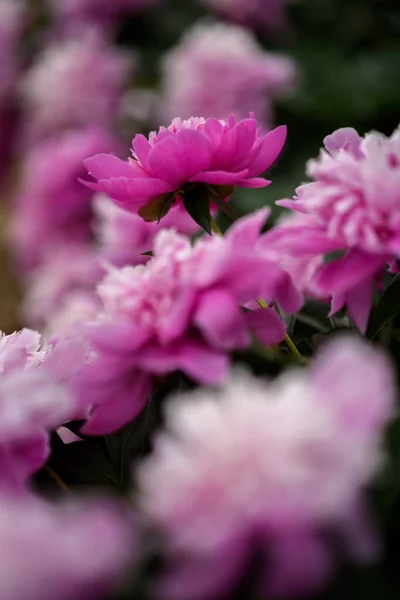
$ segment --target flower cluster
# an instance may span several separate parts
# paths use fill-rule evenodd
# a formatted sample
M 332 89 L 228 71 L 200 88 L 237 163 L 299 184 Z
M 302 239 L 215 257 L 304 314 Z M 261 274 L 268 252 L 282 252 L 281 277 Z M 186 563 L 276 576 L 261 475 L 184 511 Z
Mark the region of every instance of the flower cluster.
M 162 597 L 178 599 L 227 597 L 256 550 L 262 559 L 255 583 L 261 592 L 280 597 L 313 593 L 332 576 L 334 564 L 334 544 L 329 542 L 329 532 L 335 534 L 344 554 L 362 562 L 376 559 L 377 544 L 363 509 L 362 491 L 381 463 L 380 431 L 393 414 L 395 395 L 393 376 L 385 357 L 381 353 L 352 338 L 342 337 L 323 349 L 308 372 L 292 371 L 273 382 L 258 380 L 244 372 L 237 372 L 225 387 L 218 391 L 201 390 L 172 401 L 166 413 L 167 431 L 159 434 L 155 441 L 154 453 L 140 466 L 138 474 L 142 508 L 149 521 L 163 530 L 170 555 L 169 568 L 162 583 Z
M 292 59 L 283 55 L 263 52 L 250 31 L 238 26 L 220 23 L 199 23 L 186 32 L 180 44 L 166 55 L 163 61 L 163 99 L 166 105 L 164 109 L 170 115 L 178 114 L 187 119 L 195 113 L 226 120 L 232 111 L 238 118 L 244 118 L 253 110 L 262 121 L 267 128 L 272 119 L 272 100 L 289 92 L 295 83 L 296 75 L 296 65 Z
M 104 307 L 97 320 L 85 327 L 87 337 L 97 355 L 82 373 L 79 384 L 81 396 L 86 400 L 92 399 L 93 411 L 84 429 L 85 433 L 100 434 L 111 432 L 132 420 L 142 409 L 148 401 L 152 385 L 152 375 L 164 375 L 179 370 L 200 383 L 218 384 L 228 376 L 228 351 L 245 349 L 251 342 L 251 331 L 266 345 L 278 343 L 284 339 L 285 325 L 273 308 L 245 311 L 242 307 L 260 296 L 270 305 L 275 299 L 287 311 L 295 312 L 303 300 L 293 287 L 289 276 L 258 251 L 260 231 L 266 217 L 265 210 L 238 221 L 224 237 L 201 238 L 192 246 L 189 239 L 171 230 L 163 230 L 154 239 L 153 256 L 146 265 L 127 266 L 120 269 L 112 268 L 97 288 Z

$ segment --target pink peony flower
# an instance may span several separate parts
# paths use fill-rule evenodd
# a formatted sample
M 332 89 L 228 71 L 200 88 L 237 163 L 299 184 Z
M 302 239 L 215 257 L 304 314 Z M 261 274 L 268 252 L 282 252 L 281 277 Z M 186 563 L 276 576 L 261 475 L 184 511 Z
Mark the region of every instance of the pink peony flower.
M 284 31 L 288 29 L 288 22 L 286 13 L 287 7 L 294 0 L 249 0 L 245 1 L 241 0 L 201 0 L 202 4 L 221 15 L 230 20 L 245 25 L 250 26 L 258 30 L 267 30 L 272 34 Z
M 24 328 L 21 332 L 0 337 L 0 488 L 20 490 L 24 488 L 29 477 L 42 468 L 50 453 L 49 440 L 49 432 L 54 431 L 62 424 L 71 419 L 85 414 L 75 397 L 68 389 L 66 382 L 78 373 L 83 366 L 86 355 L 86 348 L 81 342 L 73 340 L 55 345 L 50 345 L 42 341 L 38 333 Z
M 82 242 L 91 238 L 90 224 L 91 218 L 91 208 L 90 201 L 93 193 L 83 187 L 78 180 L 84 169 L 82 161 L 96 151 L 109 151 L 116 148 L 117 142 L 111 134 L 101 129 L 91 128 L 79 131 L 71 131 L 43 142 L 28 152 L 23 165 L 21 185 L 15 201 L 10 234 L 10 243 L 19 267 L 24 270 L 28 270 L 42 263 L 44 257 L 64 243 Z
M 362 138 L 352 129 L 346 128 L 335 132 L 324 140 L 326 149 L 321 151 L 320 159 L 308 161 L 307 172 L 313 181 L 297 188 L 295 200 L 283 200 L 276 203 L 301 213 L 302 226 L 295 229 L 279 229 L 271 234 L 274 243 L 278 243 L 281 251 L 298 257 L 311 258 L 342 250 L 345 256 L 320 266 L 313 276 L 312 286 L 319 296 L 332 296 L 332 314 L 346 304 L 350 315 L 362 332 L 366 328 L 371 308 L 374 282 L 380 278 L 388 263 L 392 263 L 400 257 L 400 212 L 399 205 L 400 165 L 400 135 L 398 129 L 388 138 L 378 133 L 371 133 Z
M 35 497 L 27 496 L 16 501 L 3 495 L 0 499 L 0 577 L 2 584 L 2 600 L 72 600 L 85 600 L 102 598 L 113 587 L 124 573 L 134 553 L 133 536 L 129 523 L 118 506 L 110 503 L 89 501 L 82 502 L 72 501 L 59 506 L 44 502 Z
M 185 34 L 180 44 L 166 55 L 163 61 L 163 95 L 168 115 L 178 114 L 187 119 L 193 114 L 201 114 L 227 120 L 231 111 L 239 118 L 244 118 L 252 111 L 259 115 L 265 127 L 271 122 L 272 112 L 272 103 L 275 98 L 289 92 L 294 85 L 297 73 L 294 61 L 283 55 L 264 52 L 249 30 L 237 26 L 221 23 L 201 23 L 196 25 Z
M 127 85 L 133 61 L 129 55 L 113 47 L 99 31 L 89 30 L 82 36 L 54 42 L 48 45 L 28 72 L 22 82 L 22 90 L 27 120 L 28 138 L 35 139 L 54 134 L 61 130 L 73 127 L 87 127 L 91 125 L 103 126 L 112 125 L 116 118 L 123 93 Z
M 214 119 L 192 118 L 186 122 L 175 118 L 168 128 L 161 127 L 158 133 L 152 131 L 147 139 L 139 133 L 133 140 L 133 158 L 123 161 L 109 154 L 99 154 L 85 161 L 86 168 L 98 183 L 85 182 L 90 188 L 106 193 L 125 209 L 138 214 L 148 220 L 156 220 L 167 212 L 174 201 L 186 200 L 196 186 L 206 186 L 211 195 L 222 197 L 231 195 L 234 186 L 249 187 L 266 187 L 270 182 L 258 177 L 269 168 L 281 152 L 286 136 L 286 128 L 282 126 L 264 135 L 259 132 L 256 121 L 253 117 L 237 122 L 232 114 L 227 123 Z
M 256 245 L 268 211 L 263 210 L 239 221 L 229 230 L 226 236 L 201 238 L 192 246 L 189 239 L 170 230 L 162 230 L 154 239 L 153 256 L 146 265 L 118 269 L 112 268 L 97 288 L 104 307 L 104 315 L 86 328 L 86 335 L 92 344 L 97 357 L 82 373 L 79 390 L 85 404 L 92 403 L 93 411 L 84 429 L 85 433 L 98 434 L 112 432 L 135 418 L 149 400 L 153 375 L 165 375 L 179 369 L 200 383 L 217 384 L 225 380 L 228 373 L 228 351 L 244 349 L 251 343 L 251 331 L 255 332 L 263 344 L 270 345 L 282 341 L 285 334 L 285 325 L 273 308 L 245 311 L 241 307 L 251 300 L 260 296 L 270 303 L 275 299 L 288 311 L 297 311 L 302 300 L 292 286 L 289 276 L 272 262 L 259 255 Z
M 393 374 L 384 354 L 356 338 L 342 336 L 325 347 L 308 370 L 293 370 L 268 383 L 239 370 L 225 387 L 217 391 L 200 389 L 174 400 L 167 406 L 166 423 L 167 430 L 156 437 L 153 453 L 139 466 L 138 475 L 142 509 L 148 520 L 165 534 L 170 560 L 170 568 L 159 597 L 179 599 L 218 597 L 228 593 L 239 579 L 254 551 L 265 557 L 264 570 L 260 569 L 261 596 L 310 595 L 327 583 L 334 568 L 334 548 L 329 543 L 328 532 L 335 532 L 338 541 L 342 540 L 344 553 L 361 562 L 377 559 L 378 546 L 362 510 L 362 490 L 376 473 L 382 463 L 381 440 L 382 429 L 393 415 L 396 395 Z

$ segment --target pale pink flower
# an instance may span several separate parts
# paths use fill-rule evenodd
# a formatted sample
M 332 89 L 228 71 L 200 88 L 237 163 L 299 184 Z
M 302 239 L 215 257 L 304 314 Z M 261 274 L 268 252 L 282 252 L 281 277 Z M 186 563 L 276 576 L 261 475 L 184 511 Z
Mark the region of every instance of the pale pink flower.
M 230 196 L 235 186 L 253 188 L 266 186 L 271 183 L 260 177 L 275 161 L 282 149 L 286 136 L 286 128 L 282 126 L 262 136 L 253 117 L 237 122 L 232 114 L 227 123 L 214 119 L 192 118 L 186 121 L 174 119 L 169 127 L 161 127 L 158 132 L 151 132 L 148 139 L 139 133 L 133 140 L 133 158 L 123 161 L 109 154 L 100 154 L 85 161 L 86 168 L 98 183 L 86 182 L 93 190 L 104 192 L 127 210 L 138 213 L 146 219 L 158 220 L 159 215 L 165 214 L 174 202 L 183 200 L 197 185 L 212 187 L 205 190 L 222 197 Z M 149 203 L 153 212 L 149 213 Z
M 50 43 L 46 46 L 21 83 L 22 95 L 25 106 L 28 133 L 28 137 L 36 138 L 55 134 L 61 130 L 73 127 L 87 127 L 91 125 L 111 126 L 117 117 L 122 96 L 127 86 L 129 77 L 133 64 L 133 57 L 111 45 L 107 38 L 98 31 L 89 29 L 84 35 Z
M 0 496 L 0 578 L 2 586 L 1 593 L 2 600 L 72 600 L 100 599 L 116 585 L 135 555 L 133 528 L 120 507 L 109 502 L 89 501 L 79 502 L 75 500 L 61 505 L 50 504 L 32 496 L 26 496 L 17 500 L 6 496 Z
M 153 452 L 139 468 L 138 476 L 142 509 L 151 524 L 165 534 L 171 560 L 170 570 L 159 597 L 179 599 L 217 597 L 219 592 L 227 593 L 238 580 L 254 550 L 265 557 L 264 572 L 260 571 L 260 586 L 265 585 L 270 595 L 298 595 L 313 593 L 328 580 L 334 567 L 334 551 L 325 534 L 333 531 L 342 543 L 342 553 L 359 561 L 376 560 L 378 545 L 362 512 L 362 490 L 376 473 L 382 463 L 381 440 L 382 430 L 394 413 L 396 392 L 393 374 L 385 356 L 378 350 L 356 338 L 341 337 L 328 344 L 308 370 L 290 370 L 273 382 L 267 382 L 240 371 L 219 391 L 199 389 L 167 404 L 166 423 L 167 430 L 156 437 Z
M 86 405 L 91 402 L 94 410 L 84 429 L 86 433 L 97 434 L 111 432 L 135 418 L 148 401 L 154 375 L 165 375 L 179 369 L 200 383 L 219 384 L 227 378 L 229 363 L 228 352 L 243 349 L 250 345 L 252 330 L 263 344 L 270 345 L 282 341 L 285 334 L 285 325 L 273 308 L 245 311 L 242 306 L 260 296 L 270 303 L 276 299 L 286 311 L 296 311 L 301 304 L 301 298 L 291 284 L 290 277 L 271 261 L 257 253 L 256 243 L 267 214 L 265 210 L 242 219 L 232 226 L 225 237 L 202 237 L 192 246 L 189 239 L 170 230 L 162 230 L 154 239 L 153 256 L 146 265 L 128 266 L 121 269 L 112 268 L 97 288 L 104 307 L 104 315 L 86 327 L 86 333 L 98 357 L 82 372 L 81 394 Z
M 232 21 L 251 27 L 258 30 L 266 30 L 273 34 L 284 31 L 288 29 L 287 8 L 294 0 L 200 0 L 202 4 L 213 10 L 217 13 Z
M 206 117 L 214 116 L 219 119 L 227 119 L 232 112 L 239 118 L 245 118 L 251 110 L 258 115 L 264 126 L 268 127 L 272 118 L 272 104 L 275 99 L 288 93 L 294 85 L 297 73 L 296 65 L 292 59 L 285 55 L 264 52 L 250 31 L 238 26 L 221 23 L 210 23 L 204 22 L 196 25 L 186 32 L 180 44 L 168 53 L 162 62 L 164 109 L 169 117 L 178 114 L 183 118 L 188 118 L 194 114 L 202 114 Z
M 78 340 L 49 344 L 35 331 L 25 329 L 14 334 L 0 337 L 0 488 L 23 489 L 26 485 L 28 478 L 43 466 L 50 454 L 49 433 L 67 421 L 76 418 L 83 418 L 87 412 L 69 388 L 69 384 L 84 366 L 86 359 L 86 346 Z
M 30 150 L 24 159 L 20 185 L 15 201 L 9 239 L 18 264 L 22 270 L 28 270 L 42 263 L 46 255 L 62 244 L 85 241 L 91 238 L 90 224 L 91 220 L 91 200 L 93 193 L 79 183 L 78 179 L 85 171 L 82 161 L 96 151 L 110 151 L 118 147 L 118 143 L 108 131 L 96 128 L 89 128 L 78 131 L 69 131 L 39 144 Z
M 336 131 L 325 139 L 326 150 L 322 150 L 319 159 L 308 161 L 307 174 L 314 180 L 297 188 L 294 200 L 281 200 L 278 204 L 300 213 L 303 226 L 289 229 L 279 228 L 271 233 L 271 238 L 281 251 L 300 258 L 319 257 L 342 250 L 345 257 L 332 260 L 318 268 L 313 276 L 312 287 L 319 296 L 332 296 L 332 314 L 346 305 L 350 315 L 363 332 L 367 325 L 371 308 L 374 282 L 380 279 L 388 263 L 393 265 L 400 256 L 400 135 L 398 130 L 389 137 L 373 132 L 362 138 L 351 128 Z
M 29 477 L 42 468 L 50 454 L 49 433 L 56 430 L 61 424 L 73 418 L 83 417 L 86 411 L 81 408 L 77 399 L 65 384 L 83 368 L 86 352 L 85 346 L 79 341 L 64 342 L 54 346 L 42 341 L 38 333 L 24 328 L 22 332 L 0 337 L 0 488 L 19 490 L 24 488 Z

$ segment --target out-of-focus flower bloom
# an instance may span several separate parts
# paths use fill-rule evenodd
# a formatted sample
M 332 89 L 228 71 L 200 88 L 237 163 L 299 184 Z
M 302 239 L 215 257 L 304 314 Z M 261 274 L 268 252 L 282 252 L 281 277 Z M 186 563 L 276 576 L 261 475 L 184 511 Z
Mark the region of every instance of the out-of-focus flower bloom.
M 228 19 L 235 22 L 252 27 L 258 30 L 267 30 L 272 34 L 287 30 L 288 24 L 286 12 L 288 4 L 291 4 L 294 0 L 201 0 L 201 3 Z
M 127 210 L 135 212 L 149 220 L 157 220 L 160 214 L 165 214 L 175 201 L 179 201 L 197 185 L 211 186 L 210 195 L 215 194 L 221 197 L 230 196 L 234 186 L 254 188 L 267 186 L 270 182 L 260 177 L 275 161 L 282 149 L 286 138 L 286 127 L 281 126 L 265 135 L 261 135 L 254 117 L 237 122 L 232 114 L 227 123 L 212 118 L 206 119 L 193 117 L 186 121 L 174 119 L 169 127 L 161 127 L 158 132 L 151 132 L 148 139 L 139 133 L 133 140 L 133 158 L 123 161 L 109 154 L 100 154 L 85 161 L 86 168 L 98 183 L 86 182 L 88 186 L 97 191 L 104 192 Z
M 264 345 L 269 345 L 281 342 L 285 334 L 285 325 L 273 308 L 245 311 L 240 307 L 260 296 L 269 304 L 276 299 L 287 312 L 298 310 L 302 299 L 293 288 L 289 276 L 259 253 L 256 246 L 268 211 L 264 210 L 236 222 L 224 237 L 201 238 L 192 246 L 189 239 L 170 230 L 162 230 L 154 239 L 153 256 L 146 265 L 118 269 L 112 268 L 97 288 L 104 305 L 105 314 L 84 329 L 98 357 L 82 372 L 80 386 L 85 405 L 91 403 L 94 409 L 84 429 L 86 433 L 97 434 L 112 432 L 136 417 L 148 400 L 152 384 L 152 375 L 163 375 L 179 370 L 201 383 L 218 384 L 226 379 L 229 365 L 228 352 L 249 346 L 252 330 Z
M 97 151 L 113 151 L 118 144 L 113 136 L 103 129 L 90 128 L 79 131 L 71 131 L 43 142 L 30 150 L 25 159 L 22 172 L 22 179 L 19 192 L 16 198 L 10 233 L 10 242 L 19 266 L 24 270 L 28 270 L 40 264 L 47 253 L 65 243 L 81 242 L 91 238 L 90 224 L 91 220 L 91 200 L 93 193 L 79 183 L 78 178 L 84 174 L 83 160 Z
M 183 118 L 188 118 L 194 114 L 202 114 L 206 117 L 214 116 L 219 119 L 227 119 L 232 112 L 239 118 L 244 118 L 253 110 L 267 127 L 271 120 L 273 99 L 288 92 L 293 87 L 296 76 L 296 67 L 293 60 L 283 55 L 263 52 L 251 32 L 238 26 L 219 23 L 199 23 L 186 33 L 181 43 L 166 56 L 163 62 L 163 96 L 169 118 L 177 113 Z
M 0 484 L 2 488 L 20 489 L 24 487 L 28 478 L 43 466 L 49 455 L 49 432 L 54 431 L 62 424 L 75 417 L 83 415 L 75 397 L 64 384 L 83 368 L 86 356 L 86 347 L 82 342 L 73 340 L 54 345 L 43 342 L 37 332 L 25 329 L 20 332 L 0 338 Z
M 133 530 L 119 507 L 112 504 L 98 501 L 71 502 L 56 506 L 30 496 L 17 500 L 2 496 L 0 500 L 0 579 L 2 583 L 1 600 L 72 600 L 98 599 L 115 587 L 133 557 L 134 551 Z
M 102 260 L 117 266 L 123 266 L 129 264 L 134 265 L 146 263 L 149 258 L 142 254 L 152 250 L 154 237 L 162 229 L 174 228 L 176 232 L 191 236 L 198 231 L 199 227 L 190 217 L 181 205 L 172 208 L 160 223 L 147 222 L 140 218 L 137 214 L 126 211 L 110 201 L 108 197 L 100 195 L 94 199 L 94 209 L 96 220 L 94 227 L 97 236 L 98 250 Z
M 86 127 L 92 125 L 110 126 L 117 116 L 122 96 L 127 84 L 132 65 L 132 58 L 126 53 L 112 46 L 98 30 L 87 31 L 83 36 L 51 43 L 43 51 L 22 82 L 22 94 L 24 99 L 28 132 L 28 138 L 38 138 L 72 127 Z
M 55 0 L 48 0 L 58 20 L 61 31 L 68 33 L 72 31 L 79 31 L 93 24 L 100 25 L 108 28 L 118 18 L 131 14 L 135 14 L 144 10 L 153 8 L 159 4 L 163 0 Z
M 334 567 L 334 551 L 326 534 L 334 532 L 348 556 L 360 561 L 376 560 L 378 551 L 377 542 L 363 512 L 362 490 L 382 464 L 381 433 L 394 411 L 396 394 L 393 375 L 384 354 L 356 338 L 344 337 L 335 340 L 322 351 L 308 371 L 292 371 L 269 383 L 239 371 L 221 391 L 198 390 L 170 403 L 166 417 L 167 430 L 156 438 L 153 453 L 139 469 L 139 482 L 142 492 L 141 505 L 150 522 L 166 534 L 173 567 L 162 590 L 162 597 L 185 598 L 219 597 L 217 591 L 227 593 L 238 580 L 249 561 L 252 551 L 265 558 L 264 570 L 260 570 L 260 586 L 265 585 L 269 594 L 282 596 L 310 594 L 325 583 Z
M 80 321 L 91 320 L 102 306 L 95 291 L 95 285 L 104 277 L 106 264 L 118 266 L 145 264 L 149 260 L 149 256 L 144 254 L 152 250 L 154 237 L 161 229 L 171 227 L 180 232 L 191 235 L 199 228 L 180 205 L 172 209 L 160 224 L 146 222 L 137 215 L 123 210 L 114 204 L 106 196 L 99 196 L 93 199 L 94 225 L 94 243 L 63 244 L 58 248 L 52 248 L 44 257 L 43 264 L 29 274 L 27 292 L 24 303 L 24 315 L 29 325 L 40 328 L 44 327 L 47 334 L 60 333 L 68 330 L 71 325 Z
M 265 243 L 272 243 L 281 253 L 305 259 L 316 257 L 322 263 L 323 255 L 333 255 L 331 259 L 316 270 L 310 283 L 315 293 L 325 297 L 332 296 L 332 314 L 346 305 L 350 315 L 361 330 L 366 328 L 371 308 L 374 282 L 379 280 L 388 262 L 394 269 L 396 261 L 400 258 L 400 134 L 398 129 L 389 137 L 373 132 L 361 139 L 353 129 L 345 128 L 335 132 L 324 140 L 326 149 L 321 151 L 319 159 L 308 161 L 307 174 L 314 180 L 297 188 L 294 200 L 280 200 L 278 204 L 300 213 L 297 227 L 282 227 L 272 231 Z M 335 257 L 335 251 L 345 255 L 341 258 Z

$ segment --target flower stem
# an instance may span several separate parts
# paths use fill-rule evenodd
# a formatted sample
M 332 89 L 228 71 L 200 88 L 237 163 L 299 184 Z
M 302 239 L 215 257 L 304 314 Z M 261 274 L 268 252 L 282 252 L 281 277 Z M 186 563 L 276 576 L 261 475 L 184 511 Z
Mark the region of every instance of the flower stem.
M 70 491 L 69 490 L 69 489 L 65 482 L 62 479 L 47 463 L 44 468 L 50 477 L 59 488 L 64 492 Z
M 292 354 L 298 358 L 302 359 L 303 358 L 301 354 L 298 350 L 296 346 L 290 337 L 286 332 L 285 334 L 285 342 L 287 345 Z M 266 302 L 261 298 L 257 298 L 257 302 L 260 307 L 264 309 L 269 308 Z
M 238 220 L 239 216 L 235 210 L 219 195 L 213 186 L 209 185 L 208 189 L 211 194 L 212 198 L 211 200 L 221 211 L 225 213 L 227 217 L 233 221 Z
M 223 234 L 221 230 L 216 222 L 212 216 L 210 218 L 211 228 L 214 233 L 219 236 L 223 236 Z

